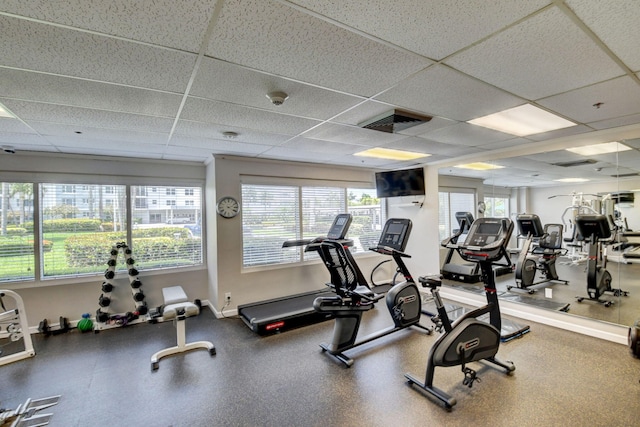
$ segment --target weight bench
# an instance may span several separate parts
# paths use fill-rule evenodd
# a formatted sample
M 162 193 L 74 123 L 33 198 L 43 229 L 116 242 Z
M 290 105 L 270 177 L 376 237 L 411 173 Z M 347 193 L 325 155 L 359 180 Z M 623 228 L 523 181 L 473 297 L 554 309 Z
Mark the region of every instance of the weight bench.
M 162 289 L 164 302 L 163 319 L 168 320 L 173 319 L 176 327 L 177 341 L 177 345 L 157 352 L 151 356 L 151 368 L 153 372 L 159 368 L 159 360 L 166 356 L 177 354 L 197 349 L 207 349 L 212 357 L 216 352 L 214 345 L 210 342 L 206 341 L 199 341 L 186 344 L 186 340 L 185 321 L 187 317 L 195 316 L 199 314 L 199 307 L 195 304 L 187 300 L 187 296 L 181 286 L 173 286 Z

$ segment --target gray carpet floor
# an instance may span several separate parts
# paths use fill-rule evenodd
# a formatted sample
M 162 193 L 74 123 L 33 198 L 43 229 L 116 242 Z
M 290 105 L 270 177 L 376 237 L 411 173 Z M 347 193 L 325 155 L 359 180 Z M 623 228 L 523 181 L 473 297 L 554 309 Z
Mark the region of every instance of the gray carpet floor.
M 141 324 L 93 333 L 72 332 L 52 337 L 34 336 L 36 357 L 0 367 L 0 407 L 14 408 L 28 397 L 39 398 L 61 393 L 61 402 L 52 408 L 52 426 L 422 426 L 636 426 L 640 424 L 637 410 L 640 399 L 640 361 L 631 357 L 628 347 L 529 322 L 532 331 L 523 337 L 501 345 L 498 357 L 515 362 L 516 370 L 510 377 L 481 363 L 472 364 L 482 379 L 471 388 L 463 386 L 460 367 L 436 368 L 435 385 L 456 397 L 458 404 L 449 412 L 407 384 L 403 373 L 408 372 L 423 378 L 429 349 L 437 337 L 414 330 L 404 330 L 348 352 L 356 361 L 352 368 L 345 368 L 322 353 L 318 344 L 331 338 L 333 320 L 266 337 L 257 336 L 237 318 L 218 319 L 206 308 L 199 316 L 187 319 L 187 341 L 210 340 L 216 345 L 217 355 L 211 356 L 204 350 L 161 359 L 159 371 L 151 372 L 149 358 L 155 351 L 176 344 L 173 323 Z M 376 309 L 366 313 L 360 333 L 365 335 L 392 323 L 382 303 Z

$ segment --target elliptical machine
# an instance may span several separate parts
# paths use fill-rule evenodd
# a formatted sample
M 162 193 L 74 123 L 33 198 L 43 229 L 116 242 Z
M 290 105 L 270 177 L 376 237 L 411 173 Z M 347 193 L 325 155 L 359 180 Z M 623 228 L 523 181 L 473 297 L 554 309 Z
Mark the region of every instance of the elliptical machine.
M 589 243 L 589 248 L 587 264 L 587 288 L 588 300 L 601 303 L 606 307 L 613 305 L 615 301 L 609 300 L 601 299 L 602 294 L 609 293 L 616 297 L 623 296 L 628 296 L 628 291 L 624 291 L 620 289 L 615 289 L 611 287 L 612 278 L 610 273 L 606 270 L 606 255 L 602 249 L 603 242 L 611 238 L 611 230 L 606 216 L 599 214 L 596 215 L 588 214 L 576 216 L 576 225 L 579 231 L 582 235 Z M 577 301 L 582 302 L 586 297 L 577 296 Z
M 436 324 L 436 330 L 444 329 L 444 333 L 431 348 L 428 359 L 424 383 L 409 373 L 404 374 L 410 385 L 416 385 L 441 401 L 449 410 L 457 403 L 456 399 L 445 392 L 433 386 L 434 373 L 437 366 L 448 367 L 460 365 L 464 375 L 463 384 L 471 387 L 478 378 L 476 371 L 466 366 L 470 362 L 485 360 L 505 370 L 508 375 L 516 369 L 511 361 L 502 362 L 495 357 L 500 345 L 501 318 L 497 293 L 495 285 L 495 274 L 491 265 L 505 256 L 507 244 L 513 230 L 513 222 L 506 218 L 479 218 L 473 224 L 464 242 L 450 247 L 456 249 L 462 258 L 480 265 L 488 304 L 466 313 L 452 324 L 439 293 L 441 282 L 440 277 L 420 277 L 419 280 L 424 287 L 429 287 L 437 307 L 438 316 L 432 319 Z M 476 318 L 489 312 L 490 322 L 486 323 Z
M 391 255 L 406 281 L 395 285 L 386 293 L 386 305 L 393 320 L 394 325 L 367 336 L 356 342 L 360 324 L 363 313 L 374 308 L 376 302 L 383 298 L 385 294 L 376 294 L 361 282 L 362 274 L 349 252 L 339 241 L 326 240 L 321 243 L 321 256 L 331 275 L 331 281 L 329 285 L 337 296 L 315 298 L 314 309 L 321 313 L 329 313 L 336 319 L 331 344 L 321 344 L 322 351 L 350 368 L 355 361 L 343 353 L 348 350 L 411 326 L 419 327 L 430 334 L 432 329 L 419 324 L 421 316 L 421 295 L 402 257 L 411 257 L 404 252 L 412 226 L 410 219 L 389 219 L 384 226 L 378 245 L 370 250 L 386 255 Z
M 539 217 L 534 214 L 519 214 L 516 218 L 520 236 L 527 236 L 516 263 L 515 280 L 517 289 L 526 290 L 530 295 L 535 292 L 535 287 L 553 281 L 568 285 L 569 281 L 559 279 L 556 269 L 556 261 L 559 256 L 566 254 L 567 250 L 562 248 L 563 225 L 559 224 L 546 224 L 543 228 Z M 535 282 L 536 271 L 540 271 L 543 278 Z M 506 290 L 511 290 L 514 286 L 508 285 Z M 538 244 L 532 248 L 534 242 Z

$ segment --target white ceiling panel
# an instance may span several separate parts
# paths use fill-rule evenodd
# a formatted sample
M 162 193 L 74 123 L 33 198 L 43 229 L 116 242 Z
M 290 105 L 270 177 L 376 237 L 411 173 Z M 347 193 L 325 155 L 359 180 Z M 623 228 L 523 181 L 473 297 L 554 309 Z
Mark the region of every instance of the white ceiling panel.
M 151 46 L 69 29 L 0 15 L 0 27 L 3 35 L 0 39 L 0 54 L 3 66 L 18 68 L 148 88 L 177 92 L 182 92 L 186 87 L 195 63 L 196 55 L 189 53 L 158 48 Z
M 552 180 L 578 173 L 591 175 L 591 179 L 611 182 L 611 156 L 578 169 L 553 166 L 554 162 L 582 158 L 563 150 L 534 157 L 540 151 L 584 144 L 584 140 L 627 139 L 634 150 L 620 157 L 619 167 L 640 173 L 640 97 L 639 2 L 632 0 L 529 0 L 453 0 L 449 1 L 319 0 L 161 0 L 132 2 L 128 0 L 0 1 L 0 101 L 16 119 L 0 118 L 0 143 L 21 151 L 121 155 L 127 146 L 131 157 L 209 162 L 213 153 L 382 169 L 406 168 L 422 164 L 450 165 L 469 162 L 478 157 L 514 162 L 508 169 L 493 174 L 512 185 L 558 185 Z M 529 102 L 576 122 L 576 126 L 520 138 L 464 123 L 469 119 Z M 361 128 L 357 125 L 398 109 L 433 115 L 431 121 L 390 134 Z M 423 159 L 403 162 L 352 156 L 356 148 L 385 147 L 433 154 Z M 284 91 L 290 96 L 282 106 L 274 106 L 265 95 L 270 91 Z M 487 181 L 491 172 L 457 172 Z M 237 132 L 235 139 L 224 139 L 223 132 Z M 521 151 L 521 157 L 500 159 Z
M 322 123 L 319 121 L 286 115 L 264 110 L 197 98 L 189 97 L 182 112 L 181 119 L 217 124 L 227 124 L 234 127 L 241 127 L 273 133 L 295 135 L 304 131 L 310 127 Z
M 407 138 L 407 135 L 396 134 L 383 132 L 351 126 L 342 125 L 331 123 L 325 123 L 310 130 L 304 134 L 304 137 L 314 139 L 366 146 L 375 146 L 384 145 Z
M 360 95 L 373 95 L 430 64 L 428 59 L 384 45 L 335 25 L 272 0 L 226 0 L 219 20 L 206 53 L 210 56 L 302 81 Z
M 292 138 L 291 135 L 283 135 L 263 132 L 245 128 L 234 127 L 225 125 L 186 121 L 181 119 L 177 124 L 175 129 L 174 138 L 178 135 L 214 139 L 226 139 L 222 132 L 236 132 L 238 137 L 232 138 L 233 141 L 253 144 L 268 145 L 279 145 Z
M 62 124 L 103 128 L 124 129 L 154 132 L 169 132 L 172 124 L 171 119 L 98 110 L 63 106 L 50 104 L 0 99 L 3 104 L 29 124 L 29 121 L 48 122 Z
M 202 0 L 161 0 L 132 2 L 127 0 L 104 0 L 100 1 L 72 0 L 59 1 L 39 0 L 26 2 L 19 0 L 3 0 L 0 6 L 0 11 L 16 14 L 40 20 L 47 20 L 55 23 L 144 42 L 166 46 L 197 53 L 204 37 L 210 16 L 216 2 Z
M 512 139 L 514 135 L 510 135 L 482 127 L 466 123 L 459 123 L 455 125 L 438 129 L 434 131 L 423 134 L 421 136 L 435 141 L 455 145 L 461 145 L 473 147 L 480 146 L 505 140 Z
M 254 71 L 224 62 L 205 58 L 200 66 L 190 94 L 194 96 L 267 109 L 286 114 L 293 114 L 306 117 L 325 120 L 363 101 L 362 98 L 320 88 L 271 75 Z M 273 105 L 266 95 L 275 91 L 280 91 L 288 94 L 288 99 L 280 106 Z M 225 84 L 219 84 L 223 75 Z
M 571 23 L 570 19 L 557 9 L 551 8 L 482 42 L 455 56 L 445 62 L 453 67 L 519 96 L 533 100 L 570 90 L 622 75 L 624 71 L 583 32 Z M 590 63 L 589 67 L 584 67 L 584 63 Z
M 505 0 L 487 2 L 483 0 L 437 2 L 416 0 L 401 2 L 391 2 L 383 0 L 364 0 L 348 1 L 334 0 L 323 2 L 311 0 L 292 0 L 291 2 L 385 40 L 433 59 L 441 59 L 456 51 L 505 27 L 546 5 L 550 2 L 543 0 L 520 2 Z
M 640 51 L 637 46 L 640 39 L 640 28 L 638 24 L 640 20 L 640 11 L 636 0 L 603 0 L 599 1 L 585 0 L 564 0 L 575 13 L 608 47 L 634 71 L 640 71 Z
M 624 76 L 604 82 L 547 98 L 537 101 L 541 105 L 551 110 L 561 112 L 566 117 L 572 120 L 585 123 L 607 120 L 612 118 L 631 115 L 640 113 L 640 86 L 628 76 Z M 591 100 L 585 104 L 584 100 Z
M 180 105 L 181 96 L 164 92 L 140 89 L 124 86 L 40 73 L 27 72 L 9 69 L 0 69 L 0 96 L 19 100 L 45 102 L 70 106 L 170 117 L 175 116 Z
M 442 65 L 435 65 L 407 79 L 375 98 L 411 110 L 424 112 L 428 114 L 451 118 L 455 120 L 465 121 L 524 104 L 526 101 L 450 68 Z

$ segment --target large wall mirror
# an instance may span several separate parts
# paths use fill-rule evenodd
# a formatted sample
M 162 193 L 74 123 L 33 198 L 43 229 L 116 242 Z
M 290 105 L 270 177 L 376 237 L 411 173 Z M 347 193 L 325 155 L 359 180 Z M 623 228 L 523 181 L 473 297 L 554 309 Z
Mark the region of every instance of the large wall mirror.
M 511 260 L 514 265 L 520 260 L 522 271 L 498 275 L 498 290 L 502 299 L 606 322 L 627 326 L 631 325 L 640 315 L 640 138 L 586 145 L 580 150 L 555 149 L 523 155 L 488 160 L 472 169 L 450 166 L 442 167 L 439 172 L 440 188 L 440 202 L 446 205 L 440 212 L 440 236 L 450 234 L 457 226 L 455 212 L 472 208 L 474 216 L 509 216 L 515 223 Z M 557 235 L 561 225 L 562 253 L 557 256 L 552 271 L 544 266 L 550 256 L 541 248 L 525 257 L 520 255 L 527 245 L 526 236 L 518 236 L 517 214 L 536 214 L 541 225 Z M 593 244 L 595 256 L 606 256 L 606 267 L 598 257 L 594 281 L 588 279 L 590 263 L 590 243 L 580 236 L 576 214 L 603 214 L 608 218 L 607 226 L 612 235 L 610 240 Z M 477 283 L 466 283 L 463 277 L 445 280 L 446 285 L 473 292 L 481 292 Z M 449 252 L 441 248 L 441 265 L 461 263 L 460 259 L 448 259 Z M 610 274 L 612 292 L 600 293 Z M 466 195 L 471 192 L 476 194 L 472 202 Z M 544 279 L 551 279 L 554 274 L 559 279 L 544 283 Z M 453 266 L 452 271 L 467 271 L 463 268 Z M 599 286 L 595 294 L 589 284 Z M 530 269 L 536 269 L 532 279 Z

